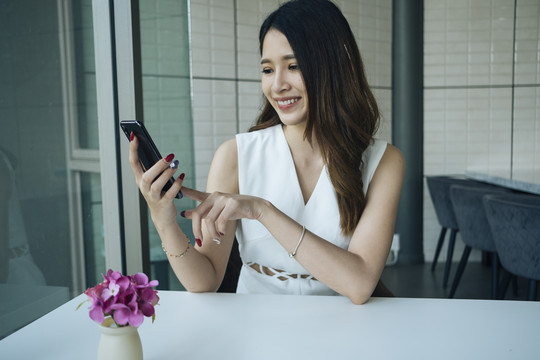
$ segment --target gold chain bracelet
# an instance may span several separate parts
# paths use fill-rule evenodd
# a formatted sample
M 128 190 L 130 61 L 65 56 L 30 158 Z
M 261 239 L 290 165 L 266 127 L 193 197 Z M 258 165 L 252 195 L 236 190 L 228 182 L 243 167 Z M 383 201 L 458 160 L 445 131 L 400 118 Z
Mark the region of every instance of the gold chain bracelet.
M 163 250 L 167 256 L 177 258 L 181 258 L 185 256 L 189 249 L 190 245 L 190 241 L 188 239 L 187 241 L 187 245 L 186 249 L 183 253 L 179 254 L 173 254 L 167 251 L 162 241 L 162 248 Z

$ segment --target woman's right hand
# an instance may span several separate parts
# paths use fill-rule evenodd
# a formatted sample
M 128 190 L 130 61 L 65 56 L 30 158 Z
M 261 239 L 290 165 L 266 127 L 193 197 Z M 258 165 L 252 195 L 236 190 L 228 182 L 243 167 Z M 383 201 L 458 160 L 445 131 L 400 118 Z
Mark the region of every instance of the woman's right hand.
M 176 166 L 171 167 L 174 157 L 173 153 L 159 161 L 153 166 L 145 172 L 139 160 L 138 151 L 138 139 L 132 132 L 131 136 L 129 161 L 135 176 L 136 182 L 151 211 L 152 219 L 156 225 L 161 224 L 165 225 L 172 223 L 176 224 L 177 209 L 174 205 L 173 200 L 182 187 L 184 176 L 184 172 L 175 180 L 173 185 L 165 192 L 161 192 L 166 183 L 174 174 L 178 167 L 176 162 Z

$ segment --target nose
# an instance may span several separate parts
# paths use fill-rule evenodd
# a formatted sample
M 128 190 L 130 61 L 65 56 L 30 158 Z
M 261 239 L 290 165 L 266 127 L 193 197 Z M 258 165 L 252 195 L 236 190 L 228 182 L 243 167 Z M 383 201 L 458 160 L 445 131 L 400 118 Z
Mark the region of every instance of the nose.
M 274 74 L 274 77 L 272 85 L 272 91 L 276 93 L 279 93 L 286 90 L 290 89 L 290 84 L 288 80 L 287 71 L 277 70 L 276 70 Z

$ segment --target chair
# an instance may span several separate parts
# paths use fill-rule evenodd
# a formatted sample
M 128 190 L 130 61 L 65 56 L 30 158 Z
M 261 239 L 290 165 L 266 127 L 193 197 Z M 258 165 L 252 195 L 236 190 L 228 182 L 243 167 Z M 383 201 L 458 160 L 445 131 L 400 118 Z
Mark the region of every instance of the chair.
M 456 235 L 459 230 L 450 198 L 450 186 L 455 185 L 479 186 L 484 184 L 476 181 L 449 176 L 426 176 L 426 181 L 438 221 L 441 226 L 441 230 L 439 236 L 431 268 L 431 271 L 434 271 L 444 242 L 447 229 L 451 229 L 443 280 L 443 287 L 447 287 L 452 260 Z
M 529 280 L 529 300 L 536 300 L 536 284 L 540 279 L 540 196 L 529 194 L 509 194 L 507 195 L 490 195 L 485 197 L 483 202 L 488 220 L 502 267 L 512 274 Z M 503 298 L 508 282 L 502 288 L 501 294 Z
M 472 249 L 479 249 L 489 254 L 491 258 L 492 274 L 491 298 L 496 300 L 497 296 L 498 274 L 499 262 L 495 245 L 483 205 L 482 199 L 485 195 L 494 194 L 503 194 L 511 191 L 500 187 L 487 185 L 483 186 L 474 186 L 452 185 L 450 188 L 450 196 L 461 237 L 465 244 L 464 250 L 454 278 L 452 286 L 449 294 L 449 298 L 453 298 L 465 269 L 470 254 Z
M 242 261 L 239 252 L 237 239 L 234 240 L 226 270 L 221 284 L 217 291 L 217 292 L 232 293 L 236 293 L 237 284 L 242 266 Z

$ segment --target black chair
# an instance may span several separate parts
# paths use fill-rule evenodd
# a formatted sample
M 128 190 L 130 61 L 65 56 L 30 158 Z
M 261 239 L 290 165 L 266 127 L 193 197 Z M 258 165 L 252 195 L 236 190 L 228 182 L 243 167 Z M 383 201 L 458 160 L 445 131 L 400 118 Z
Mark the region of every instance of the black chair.
M 491 299 L 497 299 L 497 291 L 499 262 L 495 245 L 483 205 L 482 200 L 485 195 L 494 194 L 503 194 L 511 191 L 504 188 L 489 185 L 481 186 L 474 186 L 452 185 L 450 189 L 450 196 L 461 237 L 465 244 L 464 250 L 454 278 L 452 286 L 449 294 L 449 298 L 453 298 L 463 274 L 472 249 L 478 249 L 490 255 L 492 270 L 492 274 Z
M 540 281 L 540 196 L 529 194 L 509 194 L 507 195 L 489 195 L 484 198 L 483 202 L 501 264 L 509 273 L 529 280 L 529 300 L 535 300 L 537 281 Z M 501 286 L 501 297 L 504 297 L 508 283 L 508 276 Z
M 221 284 L 217 291 L 221 293 L 236 293 L 236 289 L 242 265 L 242 261 L 240 257 L 237 240 L 235 239 L 231 251 L 229 259 L 225 273 Z
M 451 266 L 456 236 L 459 230 L 450 198 L 450 186 L 455 185 L 480 186 L 484 184 L 482 183 L 468 179 L 449 176 L 426 176 L 426 181 L 438 221 L 441 226 L 441 230 L 439 236 L 431 268 L 431 271 L 434 271 L 444 242 L 447 230 L 451 229 L 447 252 L 443 281 L 443 287 L 447 287 Z

